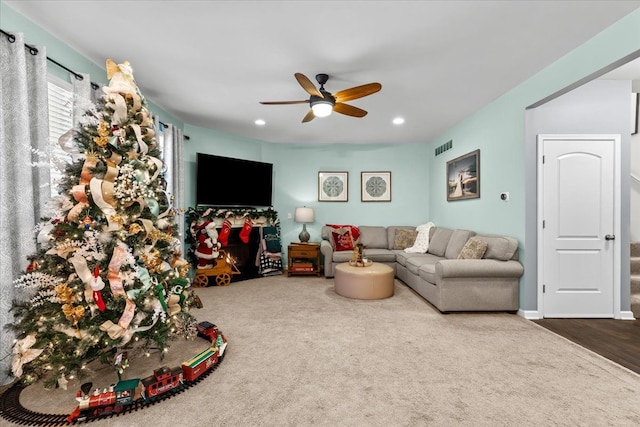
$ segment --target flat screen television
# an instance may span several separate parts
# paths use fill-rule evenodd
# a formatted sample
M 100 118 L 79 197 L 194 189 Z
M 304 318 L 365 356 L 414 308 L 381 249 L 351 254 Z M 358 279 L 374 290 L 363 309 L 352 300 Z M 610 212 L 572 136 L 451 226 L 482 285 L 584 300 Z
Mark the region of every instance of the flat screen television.
M 272 185 L 273 165 L 269 163 L 225 157 L 197 152 L 196 167 L 196 205 L 201 206 L 230 207 L 272 207 Z

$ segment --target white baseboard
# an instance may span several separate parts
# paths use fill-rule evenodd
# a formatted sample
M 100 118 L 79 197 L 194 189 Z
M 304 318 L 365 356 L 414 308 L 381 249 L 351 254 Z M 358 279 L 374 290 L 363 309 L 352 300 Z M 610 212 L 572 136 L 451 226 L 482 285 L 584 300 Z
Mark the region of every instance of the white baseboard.
M 543 318 L 541 314 L 536 310 L 525 310 L 519 309 L 517 313 L 519 316 L 523 317 L 528 320 L 539 320 Z M 635 320 L 633 312 L 629 311 L 621 311 L 619 319 L 622 320 Z
M 536 310 L 525 310 L 519 309 L 517 313 L 520 316 L 526 318 L 524 319 L 533 320 L 538 320 L 542 318 L 541 314 Z
M 620 320 L 636 320 L 632 311 L 621 311 L 620 314 Z

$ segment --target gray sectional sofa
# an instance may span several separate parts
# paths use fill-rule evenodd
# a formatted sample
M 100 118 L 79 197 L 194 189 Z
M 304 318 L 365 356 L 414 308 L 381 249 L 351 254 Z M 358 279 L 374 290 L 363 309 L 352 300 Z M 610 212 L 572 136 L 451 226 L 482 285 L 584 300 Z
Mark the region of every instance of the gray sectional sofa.
M 397 248 L 396 230 L 416 230 L 411 226 L 358 226 L 360 233 L 358 242 L 364 244 L 364 256 L 370 260 L 388 265 L 395 269 L 395 276 L 442 312 L 467 311 L 499 311 L 516 312 L 519 308 L 519 279 L 523 273 L 523 266 L 518 260 L 518 242 L 513 238 L 506 236 L 478 234 L 472 231 L 458 229 L 454 230 L 441 227 L 432 227 L 429 232 L 429 246 L 426 253 L 407 252 L 402 248 Z M 324 273 L 326 277 L 333 277 L 335 264 L 350 261 L 353 251 L 334 251 L 331 232 L 336 230 L 325 225 L 322 230 L 321 252 L 324 260 Z M 486 247 L 486 251 L 481 259 L 457 259 L 470 238 Z

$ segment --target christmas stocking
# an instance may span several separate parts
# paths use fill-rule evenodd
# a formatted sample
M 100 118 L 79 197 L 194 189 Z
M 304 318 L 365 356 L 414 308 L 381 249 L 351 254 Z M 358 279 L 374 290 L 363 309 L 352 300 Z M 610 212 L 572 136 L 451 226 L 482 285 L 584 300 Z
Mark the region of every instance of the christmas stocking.
M 250 234 L 253 226 L 252 223 L 251 219 L 247 216 L 243 225 L 242 229 L 239 234 L 239 236 L 243 243 L 248 243 L 249 241 Z
M 227 246 L 232 224 L 228 219 L 225 219 L 222 226 L 221 230 L 218 235 L 218 240 L 221 244 L 223 246 Z

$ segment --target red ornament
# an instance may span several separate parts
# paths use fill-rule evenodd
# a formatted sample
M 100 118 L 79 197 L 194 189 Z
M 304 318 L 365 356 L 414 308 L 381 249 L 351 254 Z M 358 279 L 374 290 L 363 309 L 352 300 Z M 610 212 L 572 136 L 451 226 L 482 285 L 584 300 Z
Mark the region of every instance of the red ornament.
M 30 273 L 34 271 L 39 267 L 39 263 L 35 260 L 32 260 L 28 266 L 26 270 L 29 274 Z
M 92 283 L 90 285 L 93 291 L 93 298 L 99 310 L 103 312 L 107 308 L 103 300 L 100 290 L 104 288 L 105 285 L 99 274 L 100 274 L 100 268 L 97 264 L 92 275 L 94 276 Z

